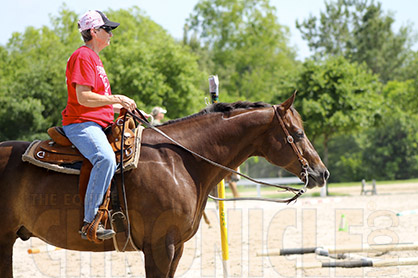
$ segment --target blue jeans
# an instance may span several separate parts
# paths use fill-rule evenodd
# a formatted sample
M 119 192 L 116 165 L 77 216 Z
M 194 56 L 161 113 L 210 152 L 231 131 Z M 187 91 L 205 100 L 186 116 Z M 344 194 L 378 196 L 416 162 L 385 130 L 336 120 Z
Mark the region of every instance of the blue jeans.
M 63 127 L 65 134 L 74 145 L 93 165 L 88 184 L 84 202 L 84 221 L 91 223 L 94 219 L 99 207 L 102 203 L 106 192 L 110 184 L 116 169 L 116 162 L 115 155 L 112 148 L 108 142 L 107 138 L 101 126 L 93 122 L 85 122 L 83 123 L 71 124 Z

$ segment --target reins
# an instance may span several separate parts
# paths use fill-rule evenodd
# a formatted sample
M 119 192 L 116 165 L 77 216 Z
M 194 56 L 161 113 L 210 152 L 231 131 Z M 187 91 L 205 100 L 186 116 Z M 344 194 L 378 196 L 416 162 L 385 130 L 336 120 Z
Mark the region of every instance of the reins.
M 292 197 L 287 199 L 276 199 L 255 197 L 241 198 L 230 198 L 226 199 L 222 198 L 219 198 L 209 195 L 209 198 L 220 201 L 252 200 L 261 201 L 266 201 L 284 203 L 289 203 L 296 200 L 298 198 L 305 192 L 308 184 L 308 165 L 307 161 L 303 158 L 299 150 L 295 144 L 293 137 L 289 133 L 278 110 L 278 106 L 276 104 L 273 108 L 276 116 L 287 138 L 287 142 L 291 145 L 299 160 L 302 166 L 301 176 L 305 179 L 303 187 L 299 189 L 287 186 L 278 185 L 264 182 L 259 180 L 254 179 L 248 176 L 230 168 L 213 161 L 189 149 L 170 137 L 159 129 L 152 125 L 141 112 L 137 107 L 135 111 L 139 116 L 134 113 L 127 111 L 133 118 L 143 124 L 157 132 L 169 140 L 176 145 L 182 148 L 188 152 L 201 159 L 217 167 L 232 173 L 234 173 L 255 183 L 259 184 L 278 188 L 284 190 L 283 192 L 289 191 L 296 195 Z M 123 170 L 122 175 L 123 177 Z
M 125 126 L 127 114 L 125 113 L 123 118 L 122 131 L 121 141 L 120 158 L 121 183 L 122 186 L 121 186 L 124 204 L 125 206 L 127 225 L 127 239 L 122 250 L 122 252 L 124 252 L 130 240 L 135 249 L 137 249 L 136 245 L 132 242 L 131 233 L 131 229 L 129 213 L 125 187 L 124 180 L 124 167 L 123 163 L 124 155 L 124 147 L 125 135 L 124 137 L 125 131 Z

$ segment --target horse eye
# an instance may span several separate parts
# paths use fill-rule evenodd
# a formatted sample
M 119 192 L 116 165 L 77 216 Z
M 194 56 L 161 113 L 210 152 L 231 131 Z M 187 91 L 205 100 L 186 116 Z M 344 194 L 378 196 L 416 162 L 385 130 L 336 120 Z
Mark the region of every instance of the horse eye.
M 296 136 L 294 136 L 298 139 L 302 139 L 304 136 L 304 132 L 301 130 L 300 130 L 296 132 Z

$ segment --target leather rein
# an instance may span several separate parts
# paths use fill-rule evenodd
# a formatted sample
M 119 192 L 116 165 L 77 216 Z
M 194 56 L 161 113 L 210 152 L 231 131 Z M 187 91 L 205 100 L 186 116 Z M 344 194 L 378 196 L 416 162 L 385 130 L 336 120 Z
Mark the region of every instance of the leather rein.
M 126 112 L 136 120 L 159 133 L 173 143 L 178 146 L 197 157 L 219 168 L 238 175 L 255 183 L 278 188 L 284 190 L 283 192 L 289 191 L 293 193 L 295 196 L 285 199 L 278 199 L 255 197 L 229 198 L 219 198 L 209 195 L 208 197 L 215 200 L 220 201 L 254 200 L 257 201 L 266 201 L 282 203 L 289 203 L 294 201 L 307 191 L 306 190 L 309 181 L 308 176 L 308 163 L 299 150 L 296 145 L 293 138 L 288 131 L 280 114 L 278 105 L 271 106 L 286 136 L 286 140 L 291 146 L 297 156 L 302 169 L 299 179 L 304 180 L 304 186 L 300 189 L 292 187 L 273 184 L 254 179 L 233 169 L 230 168 L 213 161 L 189 149 L 170 137 L 159 129 L 152 125 L 141 112 L 138 108 L 132 113 L 128 111 Z

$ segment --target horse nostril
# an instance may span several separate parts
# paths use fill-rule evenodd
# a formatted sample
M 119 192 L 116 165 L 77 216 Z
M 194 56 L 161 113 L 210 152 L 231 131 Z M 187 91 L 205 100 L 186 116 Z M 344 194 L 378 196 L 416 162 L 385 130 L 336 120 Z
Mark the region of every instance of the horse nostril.
M 323 174 L 324 175 L 324 179 L 327 180 L 328 180 L 329 176 L 330 178 L 330 173 L 327 169 Z

